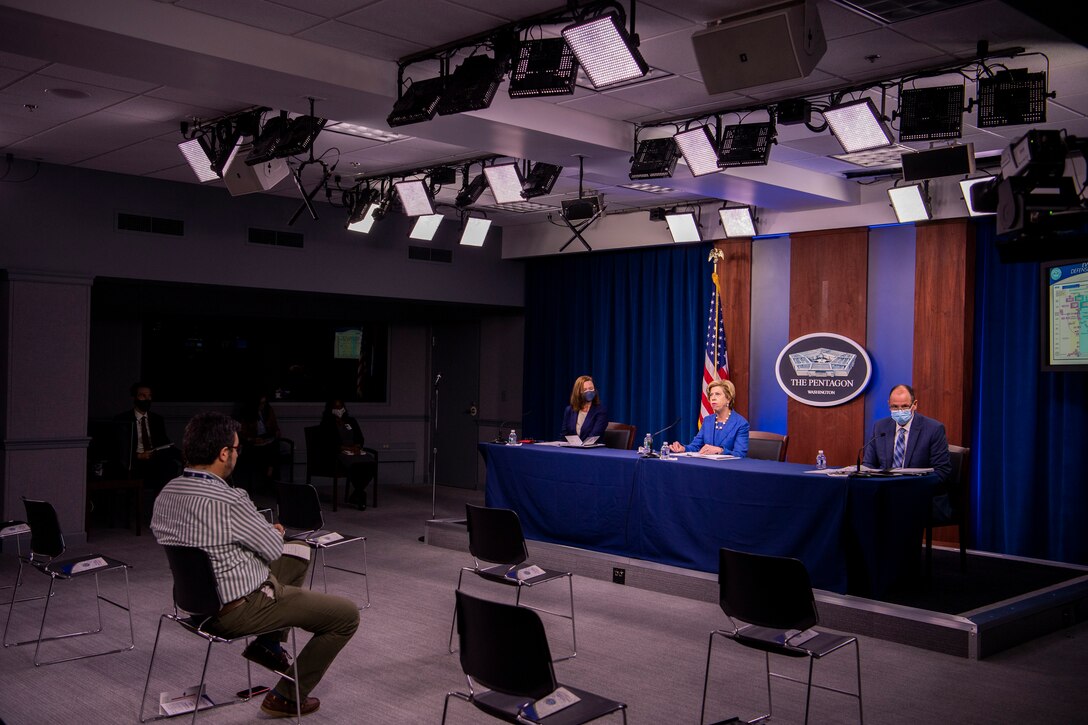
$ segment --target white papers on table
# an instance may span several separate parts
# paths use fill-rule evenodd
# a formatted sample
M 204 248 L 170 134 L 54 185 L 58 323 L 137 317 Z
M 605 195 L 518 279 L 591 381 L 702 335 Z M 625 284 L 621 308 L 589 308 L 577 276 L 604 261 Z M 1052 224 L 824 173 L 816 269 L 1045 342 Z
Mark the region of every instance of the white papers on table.
M 730 460 L 737 459 L 737 457 L 729 454 L 703 454 L 696 452 L 690 452 L 686 451 L 684 452 L 676 453 L 670 452 L 670 456 L 697 458 L 711 460 Z

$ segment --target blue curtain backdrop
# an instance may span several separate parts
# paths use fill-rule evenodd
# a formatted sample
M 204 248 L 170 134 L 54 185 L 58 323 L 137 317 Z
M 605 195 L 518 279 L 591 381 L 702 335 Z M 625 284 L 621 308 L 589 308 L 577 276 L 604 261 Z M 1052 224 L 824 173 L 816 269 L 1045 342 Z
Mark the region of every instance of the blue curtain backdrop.
M 665 435 L 668 439 L 686 442 L 695 434 L 699 406 L 700 384 L 713 270 L 707 260 L 710 244 L 692 245 L 532 259 L 527 265 L 524 421 L 526 435 L 545 441 L 559 438 L 563 408 L 568 404 L 574 378 L 585 373 L 591 375 L 612 421 L 635 424 L 639 440 L 680 418 L 679 424 Z
M 988 219 L 978 226 L 975 310 L 975 352 L 974 439 L 972 445 L 976 548 L 984 550 L 1088 565 L 1088 469 L 1083 452 L 1088 439 L 1088 372 L 1041 372 L 1040 272 L 1038 263 L 1001 264 L 997 256 L 993 219 Z

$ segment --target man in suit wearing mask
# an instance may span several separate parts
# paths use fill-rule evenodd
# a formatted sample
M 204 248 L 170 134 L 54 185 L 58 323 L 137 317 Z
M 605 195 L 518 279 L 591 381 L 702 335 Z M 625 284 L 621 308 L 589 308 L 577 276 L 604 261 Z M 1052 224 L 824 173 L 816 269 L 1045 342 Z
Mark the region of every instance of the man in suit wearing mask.
M 163 417 L 151 411 L 152 399 L 152 389 L 148 384 L 138 381 L 131 386 L 130 391 L 133 398 L 133 407 L 113 417 L 117 430 L 117 443 L 116 462 L 126 476 L 143 479 L 145 487 L 157 492 L 168 481 L 177 476 L 181 470 L 180 452 L 174 446 L 167 433 Z

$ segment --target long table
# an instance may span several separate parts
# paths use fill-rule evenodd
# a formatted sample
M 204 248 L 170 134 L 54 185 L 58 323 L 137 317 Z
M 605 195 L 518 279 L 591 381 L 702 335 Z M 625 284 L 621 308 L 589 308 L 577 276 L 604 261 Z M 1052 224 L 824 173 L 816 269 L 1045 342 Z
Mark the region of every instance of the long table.
M 534 445 L 508 446 L 484 443 L 478 446 L 487 466 L 486 504 L 517 511 L 527 538 L 568 545 L 708 572 L 717 571 L 718 549 L 724 547 L 799 558 L 806 566 L 816 589 L 876 596 L 894 586 L 917 566 L 919 539 L 937 477 L 845 478 L 806 473 L 812 466 L 747 459 L 716 461 L 687 458 L 667 460 L 639 458 L 635 452 L 600 448 L 576 449 Z

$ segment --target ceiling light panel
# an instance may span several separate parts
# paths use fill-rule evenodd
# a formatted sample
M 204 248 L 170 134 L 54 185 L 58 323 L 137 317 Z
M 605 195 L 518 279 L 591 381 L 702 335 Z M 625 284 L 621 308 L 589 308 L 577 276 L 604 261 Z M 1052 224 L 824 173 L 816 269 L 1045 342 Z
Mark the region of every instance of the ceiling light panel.
M 673 137 L 682 154 L 687 165 L 693 176 L 701 176 L 719 171 L 718 160 L 718 152 L 714 143 L 710 128 L 704 125 L 677 134 Z
M 823 114 L 834 135 L 846 152 L 850 153 L 867 150 L 889 145 L 893 143 L 893 137 L 887 126 L 881 118 L 871 100 L 867 98 L 861 100 L 837 105 L 824 111 Z
M 562 31 L 563 37 L 569 45 L 595 88 L 601 87 L 642 77 L 648 70 L 648 66 L 613 12 L 589 21 L 570 25 Z
M 516 163 L 507 164 L 500 164 L 484 167 L 484 173 L 497 203 L 502 204 L 524 201 L 523 190 L 523 182 Z

